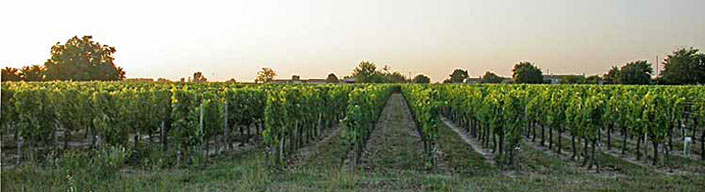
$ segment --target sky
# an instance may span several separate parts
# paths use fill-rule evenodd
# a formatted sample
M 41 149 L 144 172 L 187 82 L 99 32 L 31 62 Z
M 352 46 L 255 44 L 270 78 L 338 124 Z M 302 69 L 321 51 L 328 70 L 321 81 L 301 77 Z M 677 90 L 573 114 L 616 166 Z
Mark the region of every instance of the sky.
M 638 60 L 647 60 L 653 63 L 678 48 L 694 47 L 705 50 L 705 0 L 444 0 L 428 1 L 406 0 L 344 0 L 276 1 L 266 0 L 200 1 L 98 1 L 43 1 L 0 1 L 0 66 L 18 67 L 43 63 L 49 58 L 51 46 L 58 42 L 64 43 L 73 36 L 92 35 L 95 41 L 116 47 L 115 63 L 125 69 L 128 78 L 163 78 L 178 80 L 200 70 L 210 80 L 223 81 L 233 78 L 239 81 L 253 81 L 261 67 L 272 67 L 278 74 L 277 78 L 290 78 L 292 74 L 305 78 L 325 78 L 330 72 L 342 77 L 349 74 L 360 61 L 372 61 L 380 68 L 385 65 L 406 75 L 427 74 L 434 81 L 442 81 L 456 68 L 466 69 L 473 78 L 491 71 L 503 76 L 510 76 L 513 65 L 521 61 L 531 61 L 548 74 L 604 74 L 612 66 Z

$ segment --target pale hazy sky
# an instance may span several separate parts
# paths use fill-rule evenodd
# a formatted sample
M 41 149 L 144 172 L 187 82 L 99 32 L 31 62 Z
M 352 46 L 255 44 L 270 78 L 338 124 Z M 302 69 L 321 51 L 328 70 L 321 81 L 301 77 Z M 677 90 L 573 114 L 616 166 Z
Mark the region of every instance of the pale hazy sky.
M 455 68 L 468 69 L 471 76 L 478 76 L 489 70 L 505 76 L 511 75 L 511 66 L 520 61 L 530 61 L 555 74 L 603 74 L 613 65 L 620 65 L 633 60 L 646 59 L 653 63 L 657 55 L 661 57 L 680 47 L 693 47 L 705 49 L 705 0 L 481 0 L 453 0 L 419 1 L 413 0 L 291 1 L 145 1 L 51 1 L 10 0 L 0 2 L 0 65 L 16 67 L 33 64 L 42 64 L 49 57 L 50 47 L 58 41 L 63 43 L 72 36 L 92 35 L 96 41 L 116 47 L 116 64 L 126 70 L 128 78 L 143 77 L 177 79 L 201 70 L 208 79 L 223 81 L 234 77 L 237 81 L 252 81 L 260 67 L 271 67 L 279 74 L 278 78 L 289 78 L 293 73 L 305 78 L 323 78 L 332 71 L 340 77 L 348 74 L 362 60 L 372 61 L 381 66 L 388 65 L 404 74 L 426 73 L 435 81 L 442 81 Z

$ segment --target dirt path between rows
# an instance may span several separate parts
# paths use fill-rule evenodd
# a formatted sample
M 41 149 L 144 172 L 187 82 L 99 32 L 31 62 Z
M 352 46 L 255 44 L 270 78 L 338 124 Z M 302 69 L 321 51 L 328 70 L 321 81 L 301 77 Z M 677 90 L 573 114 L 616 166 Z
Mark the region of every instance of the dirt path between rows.
M 314 155 L 318 153 L 317 149 L 322 148 L 323 145 L 328 145 L 330 140 L 340 132 L 339 124 L 335 123 L 330 129 L 323 130 L 323 138 L 319 141 L 314 141 L 315 144 L 309 144 L 298 150 L 296 154 L 292 156 L 289 162 L 287 167 L 293 168 L 298 167 L 308 160 Z
M 421 139 L 417 132 L 417 128 L 412 118 L 404 99 L 401 94 L 396 93 L 391 95 L 381 114 L 379 119 L 367 143 L 366 148 L 362 155 L 360 166 L 366 170 L 371 171 L 394 172 L 402 170 L 422 170 L 424 165 L 423 154 L 423 148 Z
M 485 162 L 491 165 L 496 165 L 495 156 L 494 154 L 493 154 L 489 151 L 483 148 L 479 141 L 473 138 L 467 136 L 466 132 L 457 126 L 451 121 L 444 117 L 440 117 L 445 125 L 450 128 L 459 135 L 464 142 L 470 146 L 477 153 L 482 155 L 482 156 L 485 160 Z
M 626 155 L 622 155 L 617 149 L 607 150 L 605 146 L 598 146 L 599 151 L 603 154 L 619 159 L 623 161 L 640 167 L 645 168 L 654 172 L 666 175 L 682 175 L 687 173 L 691 173 L 693 172 L 683 170 L 669 169 L 664 168 L 656 167 L 648 163 L 643 162 L 640 160 L 636 160 L 635 156 L 630 153 Z M 570 136 L 568 132 L 568 134 L 562 134 L 561 137 L 563 139 L 570 140 Z M 545 131 L 554 131 L 554 137 L 557 137 L 557 130 L 549 129 Z M 579 148 L 584 145 L 584 140 L 580 142 L 576 142 L 577 145 L 580 145 Z M 540 127 L 536 127 L 540 129 L 538 130 L 543 129 Z M 548 132 L 546 135 L 548 136 Z M 567 152 L 563 154 L 567 154 Z M 536 139 L 539 140 L 539 138 Z M 570 143 L 567 144 L 570 145 Z

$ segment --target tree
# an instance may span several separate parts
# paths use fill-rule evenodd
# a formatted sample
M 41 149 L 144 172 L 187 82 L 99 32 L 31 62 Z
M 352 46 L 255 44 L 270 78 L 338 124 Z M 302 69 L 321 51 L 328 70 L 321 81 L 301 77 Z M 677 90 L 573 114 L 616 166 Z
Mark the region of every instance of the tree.
M 44 80 L 44 76 L 45 70 L 42 66 L 38 65 L 37 65 L 30 66 L 25 66 L 20 69 L 20 75 L 22 80 L 27 81 L 42 81 Z
M 487 71 L 482 77 L 482 82 L 485 83 L 500 83 L 504 80 L 503 79 L 494 73 Z
M 616 66 L 612 66 L 612 67 L 609 71 L 609 72 L 603 75 L 603 79 L 609 84 L 617 83 L 617 80 L 619 76 L 619 68 Z
M 337 77 L 334 73 L 329 73 L 331 74 L 328 74 L 326 81 L 328 83 L 339 83 L 339 79 Z
M 193 74 L 193 79 L 192 77 L 191 82 L 200 83 L 207 82 L 207 78 L 204 76 L 203 76 L 202 72 L 197 72 Z
M 620 68 L 618 77 L 616 83 L 623 84 L 649 84 L 651 79 L 651 75 L 653 71 L 651 64 L 644 60 L 637 61 L 631 62 Z
M 18 68 L 6 67 L 2 69 L 1 77 L 1 81 L 20 81 L 21 79 L 21 78 Z
M 455 83 L 463 83 L 465 79 L 467 79 L 469 76 L 467 70 L 460 69 L 456 69 L 449 75 L 450 77 L 450 82 Z
M 387 84 L 388 83 L 402 83 L 406 81 L 406 77 L 402 74 L 398 72 L 395 72 L 391 73 L 386 73 L 385 75 Z
M 229 80 L 225 82 L 229 83 L 237 83 L 237 81 L 233 78 L 232 78 Z
M 660 77 L 665 84 L 701 84 L 705 83 L 705 53 L 698 53 L 699 50 L 692 47 L 688 49 L 678 49 L 664 59 L 664 69 Z
M 257 76 L 255 80 L 256 83 L 267 83 L 271 82 L 276 75 L 277 75 L 275 71 L 274 71 L 270 68 L 262 68 L 262 70 L 257 73 Z
M 583 83 L 588 84 L 599 84 L 599 83 L 601 79 L 598 75 L 591 75 L 593 76 L 588 76 L 584 81 Z
M 514 69 L 512 70 L 513 74 L 513 78 L 516 83 L 536 84 L 543 83 L 543 75 L 541 70 L 533 64 L 529 62 L 520 62 L 514 66 Z
M 418 75 L 413 78 L 413 82 L 416 83 L 430 83 L 430 78 L 422 74 L 420 74 Z
M 356 79 L 356 82 L 361 83 L 381 83 L 384 79 L 381 73 L 377 71 L 376 70 L 376 66 L 374 63 L 367 61 L 363 61 L 353 70 L 352 77 Z
M 93 80 L 106 81 L 121 80 L 125 78 L 125 73 L 122 68 L 115 65 L 113 55 L 116 51 L 115 48 L 92 41 L 92 36 L 83 36 L 81 39 L 75 36 L 62 45 L 58 41 L 51 49 L 51 57 L 45 62 L 46 74 L 47 79 L 52 80 L 64 80 L 87 81 Z
M 583 76 L 570 75 L 562 77 L 560 83 L 563 84 L 581 84 L 585 83 L 585 77 Z

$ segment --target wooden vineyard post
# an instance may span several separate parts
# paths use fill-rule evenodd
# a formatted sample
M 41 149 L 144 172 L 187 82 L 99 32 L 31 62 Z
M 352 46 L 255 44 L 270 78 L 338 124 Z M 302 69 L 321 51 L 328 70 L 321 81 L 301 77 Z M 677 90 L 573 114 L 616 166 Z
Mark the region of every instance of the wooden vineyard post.
M 205 138 L 204 125 L 204 106 L 202 101 L 199 107 L 200 108 L 199 112 L 200 112 L 199 118 L 199 122 L 200 138 L 202 143 L 201 150 L 203 151 L 205 160 L 204 162 L 204 166 L 206 164 L 208 155 L 207 153 L 207 149 L 206 151 L 205 148 L 207 144 L 207 140 L 203 139 Z
M 223 151 L 224 150 L 229 150 L 230 148 L 229 144 L 228 143 L 228 106 L 227 97 L 226 100 L 224 104 L 224 119 L 223 130 L 222 147 L 224 147 Z

